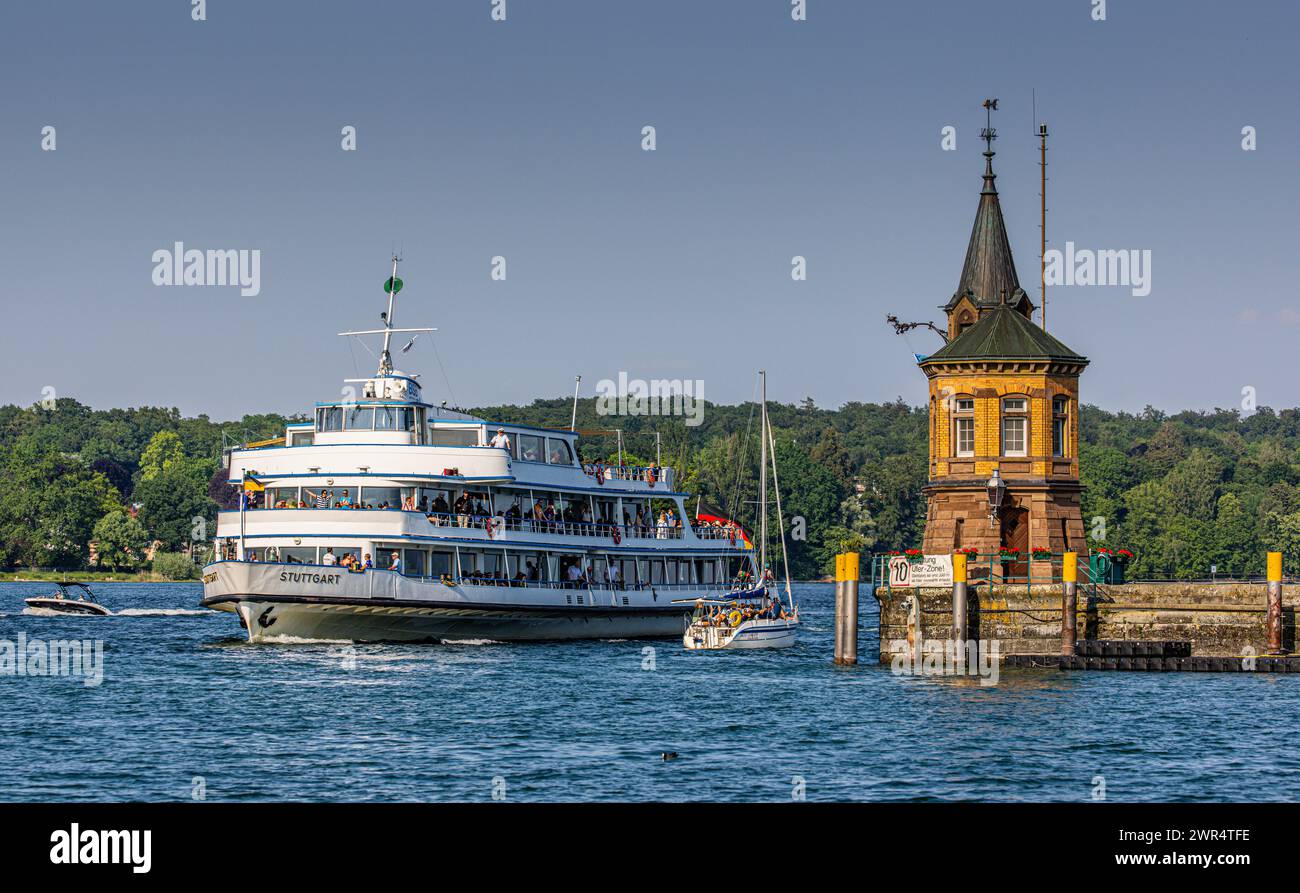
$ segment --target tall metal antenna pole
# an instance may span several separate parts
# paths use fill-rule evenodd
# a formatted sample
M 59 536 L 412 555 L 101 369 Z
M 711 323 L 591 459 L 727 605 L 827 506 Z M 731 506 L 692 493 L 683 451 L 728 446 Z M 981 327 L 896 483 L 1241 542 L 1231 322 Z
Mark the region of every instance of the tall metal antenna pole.
M 1047 164 L 1046 159 L 1048 129 L 1046 124 L 1042 122 L 1039 126 L 1040 150 L 1040 278 L 1040 290 L 1042 310 L 1042 330 L 1047 331 L 1047 306 L 1045 273 L 1046 229 L 1046 168 Z
M 578 375 L 575 378 L 575 390 L 572 409 L 570 431 L 576 430 L 576 414 L 579 396 L 579 389 L 582 376 Z

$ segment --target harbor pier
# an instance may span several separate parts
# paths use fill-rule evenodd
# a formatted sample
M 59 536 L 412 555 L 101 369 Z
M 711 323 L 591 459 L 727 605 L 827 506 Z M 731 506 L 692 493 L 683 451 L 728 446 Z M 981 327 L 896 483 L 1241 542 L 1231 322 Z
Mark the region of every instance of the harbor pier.
M 1046 666 L 1084 669 L 1232 669 L 1204 661 L 1231 657 L 1229 663 L 1258 662 L 1261 668 L 1300 671 L 1300 656 L 1296 655 L 1296 618 L 1300 603 L 1300 583 L 1282 580 L 1280 554 L 1270 553 L 1266 580 L 1108 583 L 1091 576 L 1088 562 L 1067 552 L 1015 583 L 988 572 L 986 565 L 966 570 L 970 556 L 926 556 L 924 562 L 896 556 L 875 556 L 870 587 L 880 606 L 880 662 L 888 663 L 921 647 L 926 641 L 998 642 L 998 652 L 1007 666 Z M 954 572 L 949 579 L 934 579 L 933 566 L 947 567 L 949 557 Z M 1125 664 L 1126 659 L 1143 660 L 1142 666 Z M 1159 657 L 1160 667 L 1147 665 Z

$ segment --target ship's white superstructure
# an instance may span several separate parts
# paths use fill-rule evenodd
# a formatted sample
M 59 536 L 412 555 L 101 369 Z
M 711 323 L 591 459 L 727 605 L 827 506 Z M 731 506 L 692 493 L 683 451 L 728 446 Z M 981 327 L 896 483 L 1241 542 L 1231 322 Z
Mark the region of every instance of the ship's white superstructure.
M 289 425 L 282 438 L 231 450 L 227 460 L 229 484 L 241 488 L 239 507 L 218 514 L 217 560 L 203 569 L 204 606 L 237 613 L 253 642 L 279 637 L 368 641 L 499 640 L 680 636 L 687 625 L 691 598 L 749 591 L 760 574 L 747 538 L 737 527 L 691 524 L 672 468 L 582 464 L 574 431 L 495 423 L 424 402 L 418 378 L 391 367 L 391 333 L 429 331 L 393 328 L 393 297 L 401 287 L 394 265 L 383 329 L 345 334 L 384 334 L 377 374 L 350 382 L 344 398 L 317 404 L 312 421 Z

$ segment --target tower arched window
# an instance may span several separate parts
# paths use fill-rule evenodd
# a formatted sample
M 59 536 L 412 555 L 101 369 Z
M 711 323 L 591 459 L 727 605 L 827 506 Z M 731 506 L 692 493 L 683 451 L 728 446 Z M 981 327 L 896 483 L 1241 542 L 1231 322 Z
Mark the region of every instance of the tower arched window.
M 1028 455 L 1029 417 L 1029 402 L 1026 396 L 1007 396 L 1002 399 L 1002 416 L 1001 433 L 1002 444 L 1001 455 L 1011 457 L 1024 457 Z
M 952 431 L 953 455 L 957 457 L 973 457 L 975 453 L 975 426 L 974 399 L 968 396 L 957 396 L 953 398 Z

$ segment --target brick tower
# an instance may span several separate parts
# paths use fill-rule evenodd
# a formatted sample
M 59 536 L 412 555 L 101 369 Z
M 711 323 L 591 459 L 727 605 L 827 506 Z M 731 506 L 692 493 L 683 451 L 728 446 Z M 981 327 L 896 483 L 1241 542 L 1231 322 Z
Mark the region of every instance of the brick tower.
M 1004 546 L 1019 548 L 1026 556 L 1031 548 L 1047 548 L 1054 552 L 1086 549 L 1081 513 L 1078 456 L 1078 378 L 1089 361 L 1031 322 L 1035 306 L 1019 283 L 1000 206 L 992 164 L 995 133 L 990 126 L 984 131 L 986 164 L 977 212 L 958 288 L 946 305 L 948 343 L 918 364 L 929 380 L 929 481 L 925 489 L 928 507 L 923 549 L 930 554 L 972 547 L 988 553 Z M 999 507 L 991 511 L 992 496 L 999 479 L 1004 488 Z M 1023 563 L 1006 570 L 1017 577 L 1026 573 Z

